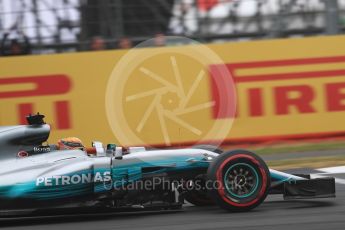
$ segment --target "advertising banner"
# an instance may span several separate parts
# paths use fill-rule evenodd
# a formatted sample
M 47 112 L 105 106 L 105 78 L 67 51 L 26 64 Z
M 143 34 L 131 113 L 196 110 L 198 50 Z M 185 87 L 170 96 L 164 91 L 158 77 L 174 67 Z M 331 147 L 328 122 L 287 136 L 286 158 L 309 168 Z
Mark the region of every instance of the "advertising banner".
M 227 43 L 206 45 L 196 44 L 185 46 L 150 48 L 139 48 L 130 50 L 106 51 L 0 58 L 0 125 L 25 124 L 25 115 L 37 112 L 45 114 L 47 123 L 51 124 L 53 131 L 48 141 L 55 143 L 59 137 L 77 136 L 87 143 L 96 140 L 127 145 L 154 145 L 158 146 L 181 145 L 210 142 L 237 143 L 247 143 L 288 139 L 294 139 L 341 135 L 345 134 L 344 116 L 345 112 L 345 37 L 341 36 L 327 37 L 303 38 Z

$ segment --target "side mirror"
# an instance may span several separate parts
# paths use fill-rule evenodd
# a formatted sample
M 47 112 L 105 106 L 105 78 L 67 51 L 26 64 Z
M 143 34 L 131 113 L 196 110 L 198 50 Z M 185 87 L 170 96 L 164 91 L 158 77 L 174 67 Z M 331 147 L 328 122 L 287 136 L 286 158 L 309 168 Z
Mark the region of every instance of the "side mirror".
M 115 151 L 117 146 L 115 145 L 117 144 L 108 144 L 107 146 L 107 150 L 108 150 L 111 151 L 109 150 Z
M 115 154 L 115 159 L 118 160 L 122 160 L 123 158 L 123 154 L 122 147 L 116 147 Z
M 106 151 L 107 156 L 111 156 L 111 157 L 115 155 L 116 149 L 116 144 L 107 144 Z
M 94 141 L 96 142 L 92 142 L 92 148 L 93 146 L 96 150 L 97 157 L 98 156 L 103 156 L 107 155 L 105 153 L 104 147 L 103 149 L 103 144 L 100 142 Z

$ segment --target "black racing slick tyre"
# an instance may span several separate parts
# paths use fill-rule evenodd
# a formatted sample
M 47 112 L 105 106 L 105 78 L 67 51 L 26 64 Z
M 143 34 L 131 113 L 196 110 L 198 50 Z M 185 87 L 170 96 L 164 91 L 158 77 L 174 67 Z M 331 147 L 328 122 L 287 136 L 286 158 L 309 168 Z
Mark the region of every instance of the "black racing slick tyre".
M 205 187 L 206 177 L 205 175 L 201 175 L 196 177 L 193 181 L 195 185 L 196 189 L 190 190 L 185 194 L 184 199 L 188 202 L 196 206 L 206 206 L 215 205 L 214 201 L 210 198 Z M 218 154 L 222 154 L 224 152 L 222 149 L 212 145 L 197 145 L 192 147 L 194 149 L 201 149 L 210 151 Z
M 223 209 L 234 212 L 239 212 L 248 211 L 258 206 L 264 201 L 268 194 L 270 186 L 270 175 L 268 167 L 262 159 L 253 153 L 245 150 L 237 150 L 220 154 L 210 165 L 207 174 L 207 188 L 209 195 L 213 200 L 217 204 Z

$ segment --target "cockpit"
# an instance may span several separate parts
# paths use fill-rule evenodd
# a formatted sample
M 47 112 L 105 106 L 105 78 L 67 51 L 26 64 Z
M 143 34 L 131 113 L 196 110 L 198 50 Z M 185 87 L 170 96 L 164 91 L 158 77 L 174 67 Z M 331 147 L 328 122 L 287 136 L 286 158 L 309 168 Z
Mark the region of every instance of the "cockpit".
M 29 115 L 27 118 L 28 125 L 23 125 L 3 127 L 0 128 L 0 144 L 2 147 L 0 150 L 0 160 L 6 159 L 21 158 L 64 150 L 78 150 L 83 151 L 90 157 L 115 157 L 115 159 L 122 159 L 122 156 L 135 152 L 139 152 L 145 151 L 145 147 L 122 147 L 112 143 L 105 146 L 100 142 L 96 141 L 92 142 L 91 147 L 85 147 L 78 138 L 67 138 L 61 139 L 61 143 L 51 145 L 47 144 L 42 144 L 47 142 L 50 132 L 50 126 L 43 121 L 44 115 L 37 114 L 35 115 Z

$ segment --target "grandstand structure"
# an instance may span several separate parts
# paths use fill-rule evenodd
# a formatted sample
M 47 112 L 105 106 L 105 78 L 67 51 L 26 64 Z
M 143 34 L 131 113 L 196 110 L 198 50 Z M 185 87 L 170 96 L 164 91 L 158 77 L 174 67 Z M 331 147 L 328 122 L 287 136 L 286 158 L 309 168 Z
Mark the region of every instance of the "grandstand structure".
M 102 37 L 107 42 L 107 48 L 116 48 L 118 40 L 125 37 L 130 39 L 135 44 L 153 37 L 157 33 L 161 34 L 186 36 L 202 42 L 274 38 L 343 33 L 345 22 L 345 0 L 101 0 L 0 0 L 0 37 L 7 33 L 13 37 L 28 36 L 33 49 L 33 53 L 50 53 L 88 50 L 90 42 L 94 36 Z

